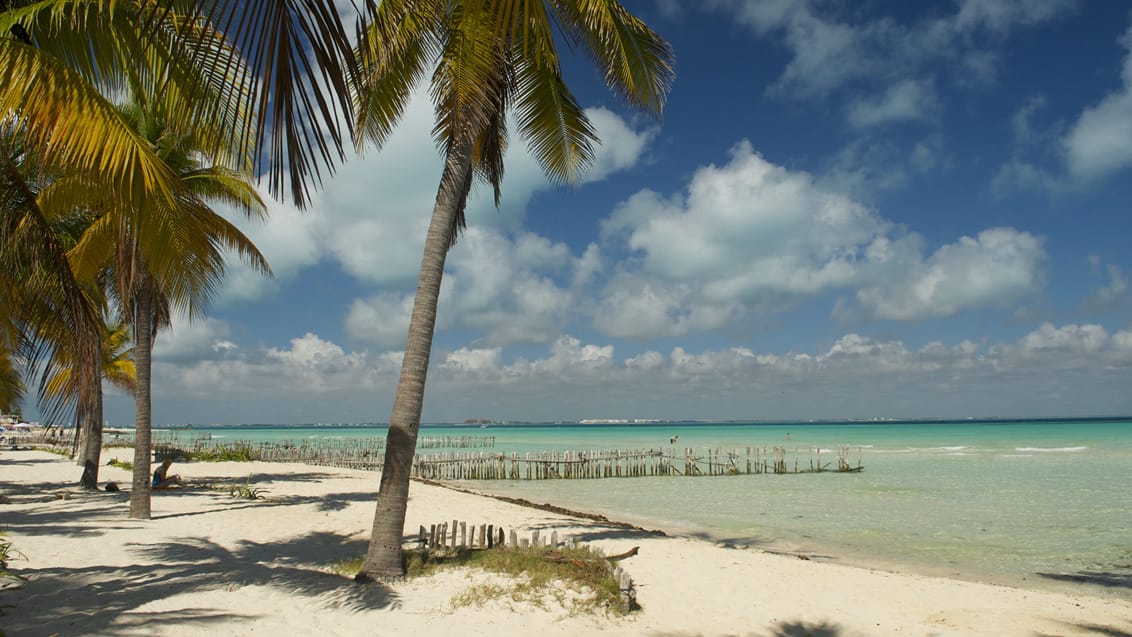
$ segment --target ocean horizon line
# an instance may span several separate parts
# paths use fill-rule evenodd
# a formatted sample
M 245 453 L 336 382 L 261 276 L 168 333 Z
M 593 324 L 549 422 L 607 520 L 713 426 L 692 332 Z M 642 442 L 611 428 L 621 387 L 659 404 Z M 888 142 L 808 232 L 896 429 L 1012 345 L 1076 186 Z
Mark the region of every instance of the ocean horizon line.
M 1078 416 L 1040 417 L 882 418 L 806 419 L 774 419 L 768 420 L 744 419 L 694 420 L 672 419 L 594 419 L 539 421 L 502 420 L 498 421 L 481 419 L 469 422 L 443 422 L 421 423 L 421 429 L 472 429 L 498 427 L 658 427 L 677 425 L 684 426 L 796 426 L 863 425 L 968 424 L 1003 424 L 1084 423 L 1132 421 L 1132 415 L 1099 415 Z M 153 425 L 154 430 L 206 429 L 339 428 L 367 428 L 388 427 L 388 422 L 365 422 L 347 423 L 308 422 L 304 423 L 251 423 L 229 424 L 182 423 Z M 134 428 L 127 425 L 107 425 L 111 428 Z

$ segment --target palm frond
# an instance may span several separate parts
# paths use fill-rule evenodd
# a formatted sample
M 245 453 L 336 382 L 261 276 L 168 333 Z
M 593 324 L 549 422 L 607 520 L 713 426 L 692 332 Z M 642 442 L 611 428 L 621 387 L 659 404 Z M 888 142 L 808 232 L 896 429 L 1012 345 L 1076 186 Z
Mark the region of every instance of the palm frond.
M 289 193 L 299 206 L 305 206 L 309 199 L 312 182 L 321 182 L 323 170 L 332 170 L 335 163 L 344 159 L 344 141 L 353 137 L 353 114 L 348 85 L 358 74 L 349 39 L 332 0 L 214 0 L 197 3 L 186 19 L 202 19 L 224 35 L 233 52 L 239 52 L 248 65 L 250 94 L 254 96 L 252 108 L 260 116 L 255 125 L 256 153 L 256 174 L 266 169 L 271 193 L 279 196 Z M 154 20 L 162 14 L 154 12 Z
M 100 174 L 114 192 L 125 193 L 134 200 L 162 199 L 170 203 L 176 200 L 179 188 L 175 177 L 154 154 L 147 143 L 126 125 L 106 98 L 71 70 L 52 57 L 40 54 L 36 49 L 8 39 L 0 39 L 0 96 L 0 112 L 14 113 L 22 124 L 28 151 L 38 155 L 50 166 L 58 170 Z
M 458 4 L 443 26 L 442 40 L 445 44 L 431 82 L 431 96 L 436 109 L 437 119 L 432 135 L 445 154 L 465 140 L 473 143 L 489 125 L 497 109 L 498 90 L 494 88 L 505 79 L 500 77 L 500 69 L 505 68 L 506 47 L 504 42 L 495 37 L 499 28 L 489 13 L 464 11 Z
M 527 139 L 529 149 L 552 181 L 561 184 L 573 184 L 581 170 L 594 159 L 593 143 L 598 141 L 597 135 L 586 115 L 566 85 L 557 68 L 537 65 L 520 60 L 516 70 L 516 117 L 520 132 Z
M 425 77 L 428 64 L 432 63 L 440 50 L 436 36 L 443 12 L 438 2 L 417 2 L 402 0 L 384 0 L 376 8 L 372 7 L 367 29 L 359 33 L 359 42 L 356 52 L 360 68 L 360 75 L 351 89 L 360 134 L 357 141 L 360 146 L 365 138 L 381 147 L 392 132 L 415 88 Z
M 615 0 L 551 0 L 562 20 L 566 33 L 572 40 L 584 44 L 594 62 L 603 69 L 607 86 L 620 94 L 632 106 L 658 117 L 662 115 L 666 96 L 675 78 L 675 55 L 669 43 Z

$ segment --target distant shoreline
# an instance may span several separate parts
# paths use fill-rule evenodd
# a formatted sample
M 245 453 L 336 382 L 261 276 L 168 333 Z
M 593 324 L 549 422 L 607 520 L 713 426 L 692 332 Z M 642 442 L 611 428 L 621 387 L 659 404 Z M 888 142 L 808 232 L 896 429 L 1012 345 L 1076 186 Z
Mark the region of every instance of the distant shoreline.
M 937 418 L 805 420 L 652 420 L 638 422 L 620 421 L 585 422 L 573 420 L 528 422 L 513 421 L 493 422 L 486 428 L 499 427 L 541 427 L 545 428 L 562 427 L 580 428 L 591 427 L 616 427 L 653 428 L 677 426 L 786 426 L 795 427 L 841 425 L 998 424 L 1024 424 L 1132 422 L 1132 415 L 1118 416 L 1081 416 L 1026 418 L 965 418 L 959 419 Z M 284 424 L 252 423 L 232 425 L 210 424 L 183 424 L 155 425 L 153 429 L 164 430 L 221 429 L 331 428 L 372 428 L 387 427 L 388 423 L 292 423 Z M 480 429 L 485 428 L 483 423 L 462 423 L 423 423 L 420 429 Z

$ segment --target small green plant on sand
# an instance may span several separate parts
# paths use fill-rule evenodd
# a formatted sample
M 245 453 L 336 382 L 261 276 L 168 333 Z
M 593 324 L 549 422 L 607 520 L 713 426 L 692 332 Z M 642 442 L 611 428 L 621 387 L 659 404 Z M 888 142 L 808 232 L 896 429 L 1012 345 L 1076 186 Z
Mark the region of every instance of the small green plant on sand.
M 107 464 L 127 471 L 133 471 L 133 466 L 132 462 L 125 460 L 121 460 L 116 458 L 112 458 Z
M 509 599 L 516 602 L 528 602 L 544 608 L 548 600 L 573 612 L 604 612 L 616 614 L 620 612 L 620 593 L 618 585 L 609 568 L 608 559 L 598 550 L 587 547 L 550 549 L 514 547 L 500 547 L 491 549 L 408 550 L 403 553 L 407 578 L 427 576 L 443 569 L 459 568 L 476 569 L 509 576 L 513 582 L 506 584 L 478 585 L 456 595 L 452 600 L 453 606 L 481 605 L 494 599 Z M 360 558 L 340 560 L 331 568 L 336 574 L 351 578 L 358 573 L 364 560 Z
M 250 486 L 251 476 L 248 476 L 242 485 L 235 482 L 228 488 L 229 496 L 252 500 L 265 499 L 264 493 L 266 493 L 265 489 L 256 488 Z
M 24 555 L 14 548 L 12 542 L 7 538 L 5 533 L 0 530 L 0 582 L 6 579 L 24 579 L 19 575 L 9 571 L 9 562 L 14 559 L 27 559 Z

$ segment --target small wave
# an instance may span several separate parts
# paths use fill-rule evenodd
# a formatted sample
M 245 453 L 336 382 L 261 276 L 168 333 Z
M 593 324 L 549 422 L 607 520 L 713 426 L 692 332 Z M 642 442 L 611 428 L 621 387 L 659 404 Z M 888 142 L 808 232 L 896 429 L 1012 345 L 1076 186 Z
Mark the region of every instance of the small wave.
M 1015 448 L 1015 451 L 1019 452 L 1038 453 L 1072 453 L 1084 451 L 1089 448 L 1086 446 L 1076 446 L 1072 447 L 1058 447 L 1054 448 L 1028 447 Z

